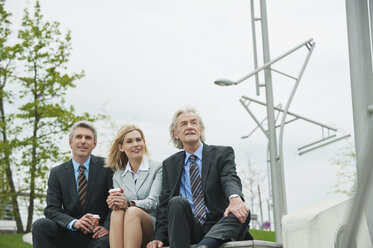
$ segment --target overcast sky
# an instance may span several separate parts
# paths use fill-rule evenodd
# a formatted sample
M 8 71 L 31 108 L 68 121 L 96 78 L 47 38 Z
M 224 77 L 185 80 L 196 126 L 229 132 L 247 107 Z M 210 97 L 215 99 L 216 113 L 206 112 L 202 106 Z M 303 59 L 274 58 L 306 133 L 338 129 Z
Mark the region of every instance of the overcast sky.
M 178 108 L 188 105 L 195 106 L 205 122 L 207 143 L 233 146 L 241 172 L 246 171 L 248 162 L 266 178 L 266 158 L 267 140 L 259 129 L 248 139 L 240 139 L 242 135 L 247 135 L 256 125 L 238 100 L 244 95 L 264 101 L 265 93 L 262 87 L 260 96 L 255 96 L 254 79 L 249 79 L 240 85 L 232 87 L 218 87 L 213 82 L 219 78 L 238 79 L 254 70 L 249 0 L 189 0 L 137 1 L 115 0 L 41 0 L 41 9 L 46 19 L 60 22 L 63 30 L 71 30 L 73 50 L 68 70 L 76 72 L 85 71 L 86 76 L 77 82 L 77 87 L 68 92 L 67 102 L 75 106 L 77 111 L 95 113 L 105 111 L 116 125 L 132 122 L 136 123 L 144 130 L 152 158 L 161 161 L 176 151 L 169 142 L 168 128 L 172 115 Z M 338 135 L 353 134 L 352 111 L 349 76 L 345 7 L 344 1 L 330 0 L 285 0 L 279 1 L 267 0 L 271 59 L 278 56 L 310 38 L 314 39 L 316 46 L 291 106 L 291 111 L 339 129 Z M 297 148 L 322 138 L 322 129 L 299 120 L 286 126 L 284 138 L 284 163 L 288 208 L 289 213 L 325 199 L 341 197 L 332 193 L 337 170 L 330 162 L 340 148 L 347 145 L 345 140 L 301 156 L 297 156 Z M 295 81 L 273 74 L 275 104 L 285 104 Z M 304 60 L 307 50 L 303 49 L 274 67 L 284 72 L 296 76 Z M 14 15 L 12 19 L 15 25 L 19 25 L 25 6 L 32 6 L 32 1 L 18 0 L 8 0 L 6 6 Z M 106 123 L 106 127 L 101 127 L 99 141 L 102 145 L 97 148 L 95 153 L 104 156 L 109 143 L 116 131 Z M 259 120 L 264 119 L 264 107 L 251 104 Z M 259 180 L 263 191 L 269 191 L 264 180 Z M 264 192 L 262 198 L 267 199 L 268 193 Z

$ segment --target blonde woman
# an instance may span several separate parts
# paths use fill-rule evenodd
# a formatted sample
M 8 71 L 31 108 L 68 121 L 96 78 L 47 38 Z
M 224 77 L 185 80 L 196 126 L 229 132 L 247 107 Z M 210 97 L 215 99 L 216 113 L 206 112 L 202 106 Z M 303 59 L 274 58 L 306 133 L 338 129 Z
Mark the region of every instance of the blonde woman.
M 112 168 L 115 172 L 113 176 L 113 182 L 114 188 L 121 188 L 121 191 L 112 193 L 107 199 L 108 206 L 113 210 L 111 217 L 109 239 L 111 248 L 136 247 L 140 247 L 150 241 L 153 234 L 155 222 L 155 213 L 159 202 L 162 180 L 162 165 L 147 158 L 148 152 L 143 132 L 140 128 L 134 125 L 128 124 L 121 127 L 111 146 L 106 166 Z

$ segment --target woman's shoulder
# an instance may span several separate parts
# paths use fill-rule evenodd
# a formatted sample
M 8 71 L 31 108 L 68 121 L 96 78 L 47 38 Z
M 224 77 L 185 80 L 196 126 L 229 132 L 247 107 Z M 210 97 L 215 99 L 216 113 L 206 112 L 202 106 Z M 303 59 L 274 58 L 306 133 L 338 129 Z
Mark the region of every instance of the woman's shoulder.
M 125 170 L 126 169 L 121 169 L 119 170 L 115 172 L 114 171 L 113 178 L 117 178 L 122 176 Z
M 153 161 L 155 160 L 148 159 L 149 168 L 152 169 L 158 170 L 159 169 L 162 167 L 162 163 L 158 161 Z

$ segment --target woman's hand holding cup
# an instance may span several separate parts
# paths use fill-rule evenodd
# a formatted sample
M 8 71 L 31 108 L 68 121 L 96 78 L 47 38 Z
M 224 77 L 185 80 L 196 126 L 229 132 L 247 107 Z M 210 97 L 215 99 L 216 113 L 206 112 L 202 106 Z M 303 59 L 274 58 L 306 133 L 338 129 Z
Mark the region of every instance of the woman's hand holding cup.
M 121 209 L 125 209 L 127 208 L 127 204 L 123 189 L 124 188 L 115 188 L 109 190 L 109 195 L 107 199 L 108 207 L 115 210 Z

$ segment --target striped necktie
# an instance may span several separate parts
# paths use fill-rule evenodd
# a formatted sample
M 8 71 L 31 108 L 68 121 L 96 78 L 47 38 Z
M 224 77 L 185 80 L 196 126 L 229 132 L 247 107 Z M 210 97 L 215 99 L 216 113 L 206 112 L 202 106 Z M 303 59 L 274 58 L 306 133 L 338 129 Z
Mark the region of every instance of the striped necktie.
M 190 174 L 191 191 L 193 198 L 194 215 L 199 222 L 203 225 L 205 222 L 207 217 L 206 210 L 206 206 L 203 193 L 201 179 L 198 167 L 195 160 L 196 160 L 196 156 L 195 155 L 191 155 L 189 159 L 191 160 L 189 172 Z
M 79 171 L 78 180 L 78 185 L 79 201 L 82 208 L 84 208 L 86 203 L 87 184 L 87 181 L 84 172 L 86 168 L 82 163 L 79 167 L 80 173 Z

